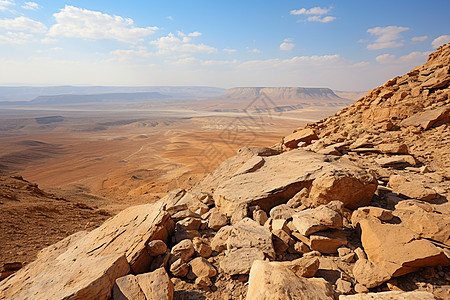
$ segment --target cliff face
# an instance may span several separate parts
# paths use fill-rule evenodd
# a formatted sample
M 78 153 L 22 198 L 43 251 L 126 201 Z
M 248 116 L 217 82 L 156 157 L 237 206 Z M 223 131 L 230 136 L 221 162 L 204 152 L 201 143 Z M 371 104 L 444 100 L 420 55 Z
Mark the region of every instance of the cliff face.
M 239 87 L 227 90 L 222 97 L 228 99 L 242 99 L 255 98 L 260 95 L 264 94 L 268 97 L 274 101 L 283 100 L 312 100 L 310 99 L 319 100 L 344 100 L 335 94 L 331 89 L 327 88 L 313 88 L 291 87 Z

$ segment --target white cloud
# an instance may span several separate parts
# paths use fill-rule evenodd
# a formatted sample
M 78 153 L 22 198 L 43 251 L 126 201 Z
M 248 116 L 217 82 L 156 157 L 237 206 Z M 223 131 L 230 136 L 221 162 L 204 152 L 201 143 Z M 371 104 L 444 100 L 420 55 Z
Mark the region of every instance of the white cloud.
M 124 62 L 131 61 L 142 58 L 148 58 L 154 56 L 154 53 L 148 51 L 147 47 L 141 46 L 134 49 L 120 49 L 112 51 L 110 53 L 113 57 L 110 61 L 114 61 Z
M 21 6 L 22 8 L 30 10 L 36 10 L 42 7 L 37 3 L 35 2 L 25 2 L 25 4 Z
M 414 65 L 423 64 L 430 52 L 420 52 L 414 51 L 416 52 L 411 52 L 410 54 L 398 57 L 396 55 L 390 54 L 386 54 L 380 55 L 376 57 L 376 61 L 380 64 L 403 64 Z
M 261 53 L 261 50 L 255 48 L 253 49 L 248 49 L 248 52 L 257 54 Z
M 4 0 L 0 0 L 0 11 L 4 11 L 10 9 L 7 7 L 11 6 L 14 6 L 15 4 L 15 2 L 14 1 Z
M 198 32 L 191 32 L 193 33 L 188 33 L 188 36 L 193 37 L 197 37 L 202 35 L 202 33 Z
M 2 35 L 0 35 L 0 44 L 24 44 L 34 39 L 34 37 L 32 34 L 20 32 L 7 32 L 6 34 Z
M 429 36 L 420 36 L 416 37 L 413 37 L 412 36 L 411 41 L 415 42 L 419 42 L 424 41 L 429 38 L 427 37 Z
M 322 16 L 326 14 L 327 14 L 331 11 L 331 7 L 328 8 L 314 7 L 310 9 L 302 8 L 298 10 L 291 10 L 290 13 L 292 15 L 305 15 L 309 16 L 305 19 L 300 20 L 297 22 L 318 22 L 327 23 L 335 20 L 336 18 L 337 17 L 329 16 Z
M 57 23 L 50 28 L 49 35 L 89 39 L 109 39 L 116 40 L 127 43 L 135 43 L 142 40 L 143 37 L 153 34 L 158 28 L 156 27 L 135 27 L 133 19 L 110 15 L 101 12 L 78 8 L 73 6 L 66 5 L 60 12 L 54 14 Z
M 263 68 L 293 67 L 300 65 L 308 64 L 319 65 L 326 65 L 331 62 L 337 62 L 342 58 L 337 54 L 332 55 L 328 55 L 320 56 L 312 55 L 314 56 L 297 56 L 287 59 L 282 60 L 277 58 L 273 59 L 261 60 L 257 60 L 247 61 L 241 64 L 240 63 L 240 67 Z
M 432 45 L 434 48 L 438 48 L 441 45 L 448 43 L 450 43 L 450 35 L 442 35 L 432 41 Z
M 279 48 L 284 51 L 288 51 L 292 50 L 295 46 L 295 44 L 287 42 L 284 42 L 280 44 Z
M 311 16 L 307 18 L 307 21 L 314 22 L 318 22 L 327 23 L 335 20 L 336 18 L 337 17 L 329 16 L 322 17 L 320 16 Z
M 409 30 L 409 27 L 391 26 L 385 27 L 377 27 L 368 29 L 367 32 L 373 35 L 378 37 L 374 43 L 367 45 L 367 49 L 372 50 L 377 50 L 381 49 L 394 48 L 403 46 L 403 43 L 399 40 L 401 37 L 400 33 Z
M 223 51 L 231 54 L 231 53 L 235 53 L 238 51 L 236 49 L 232 49 L 226 48 L 224 49 L 223 50 Z
M 173 33 L 169 33 L 167 36 L 161 37 L 158 39 L 150 42 L 150 44 L 156 46 L 158 50 L 158 54 L 184 53 L 213 53 L 217 51 L 217 49 L 213 47 L 203 44 L 204 43 L 198 44 L 190 43 L 192 39 L 188 37 L 183 33 L 178 31 L 178 35 L 183 38 L 176 37 Z M 200 33 L 196 32 L 195 33 L 191 33 L 193 37 L 200 35 Z
M 167 16 L 166 18 L 171 21 L 172 21 L 175 19 L 171 16 Z
M 203 60 L 188 56 L 189 57 L 182 58 L 171 62 L 169 63 L 175 66 L 198 66 L 207 67 L 220 66 L 237 64 L 239 60 Z
M 291 10 L 290 13 L 292 15 L 323 15 L 328 13 L 331 9 L 332 8 L 324 8 L 318 7 L 314 7 L 310 9 L 302 8 L 298 10 Z
M 47 27 L 42 23 L 31 19 L 26 17 L 20 16 L 22 17 L 17 17 L 13 19 L 0 19 L 0 28 L 13 31 L 26 31 L 36 33 L 43 33 L 47 31 Z

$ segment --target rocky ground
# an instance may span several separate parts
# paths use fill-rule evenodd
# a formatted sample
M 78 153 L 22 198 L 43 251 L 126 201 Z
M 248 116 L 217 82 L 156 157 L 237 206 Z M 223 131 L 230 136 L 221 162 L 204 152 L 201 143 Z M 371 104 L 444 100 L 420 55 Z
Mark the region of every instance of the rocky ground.
M 35 261 L 0 283 L 0 299 L 197 299 L 450 299 L 450 149 L 449 145 L 450 121 L 450 43 L 431 54 L 428 62 L 405 75 L 390 80 L 348 108 L 331 117 L 299 129 L 271 148 L 244 148 L 189 190 L 177 189 L 170 192 L 160 202 L 128 208 L 93 231 L 77 233 L 41 251 Z

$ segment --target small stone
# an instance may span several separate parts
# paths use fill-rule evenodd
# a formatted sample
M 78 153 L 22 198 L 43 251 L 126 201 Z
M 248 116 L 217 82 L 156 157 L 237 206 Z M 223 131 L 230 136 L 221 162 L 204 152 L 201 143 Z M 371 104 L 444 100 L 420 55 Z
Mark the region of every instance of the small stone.
M 253 219 L 257 222 L 262 226 L 264 226 L 265 222 L 267 221 L 268 217 L 265 211 L 264 211 L 260 209 L 253 211 Z
M 359 284 L 356 284 L 354 288 L 356 293 L 368 293 L 369 291 L 369 289 L 363 285 L 358 283 Z
M 214 209 L 211 209 L 209 218 L 208 223 L 208 227 L 213 230 L 216 231 L 223 227 L 223 226 L 227 225 L 228 221 L 227 217 L 221 213 L 220 212 L 217 208 L 212 208 Z
M 181 258 L 178 258 L 170 267 L 170 272 L 175 276 L 179 277 L 183 277 L 187 275 L 189 270 L 189 266 L 185 263 L 183 262 Z
M 197 277 L 195 280 L 195 284 L 197 288 L 204 290 L 209 290 L 209 287 L 212 286 L 212 283 L 209 277 L 205 276 L 201 276 L 203 277 Z
M 215 276 L 217 273 L 216 269 L 212 266 L 210 262 L 204 258 L 202 257 L 197 257 L 189 262 L 189 264 L 191 268 L 192 273 L 193 273 L 197 276 L 195 277 L 200 277 L 204 276 L 211 277 Z
M 340 278 L 336 281 L 336 290 L 339 292 L 343 294 L 348 294 L 350 293 L 352 289 L 352 285 L 351 282 L 344 280 Z
M 163 240 L 154 240 L 152 241 L 150 241 L 147 245 L 147 251 L 150 256 L 157 256 L 163 254 L 167 251 L 167 247 Z
M 198 230 L 201 224 L 201 219 L 199 218 L 188 217 L 176 223 L 176 231 L 194 230 Z
M 171 252 L 174 257 L 178 259 L 179 258 L 184 262 L 188 262 L 190 258 L 194 255 L 195 251 L 193 243 L 191 240 L 185 239 L 173 247 Z
M 198 237 L 194 237 L 193 242 L 195 253 L 198 256 L 208 258 L 212 253 L 212 249 L 207 240 Z

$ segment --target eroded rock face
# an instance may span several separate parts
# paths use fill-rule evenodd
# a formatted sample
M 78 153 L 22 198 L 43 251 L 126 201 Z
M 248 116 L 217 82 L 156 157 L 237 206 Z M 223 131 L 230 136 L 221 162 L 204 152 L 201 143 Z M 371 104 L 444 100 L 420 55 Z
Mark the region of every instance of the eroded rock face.
M 123 276 L 129 273 L 130 269 L 138 273 L 150 268 L 151 257 L 146 250 L 146 244 L 151 240 L 155 239 L 166 240 L 168 236 L 167 227 L 169 216 L 162 208 L 162 203 L 155 203 L 128 208 L 96 229 L 86 234 L 76 234 L 67 238 L 60 242 L 43 250 L 35 261 L 0 283 L 0 293 L 7 298 L 26 299 L 109 299 L 115 279 Z
M 256 171 L 224 179 L 217 187 L 214 193 L 217 207 L 223 213 L 230 217 L 239 207 L 245 206 L 258 205 L 267 212 L 273 207 L 281 203 L 285 203 L 303 188 L 312 186 L 308 201 L 306 205 L 315 207 L 336 200 L 343 202 L 348 208 L 354 208 L 365 205 L 370 201 L 376 189 L 377 183 L 373 175 L 353 165 L 344 162 L 336 161 L 330 162 L 326 156 L 302 150 L 295 150 L 275 156 L 266 157 L 264 165 Z
M 287 267 L 277 262 L 269 262 L 258 260 L 253 263 L 250 273 L 248 293 L 246 299 L 251 300 L 288 299 L 321 300 L 330 299 L 335 299 L 335 294 L 331 284 L 320 278 L 307 278 L 299 277 Z

